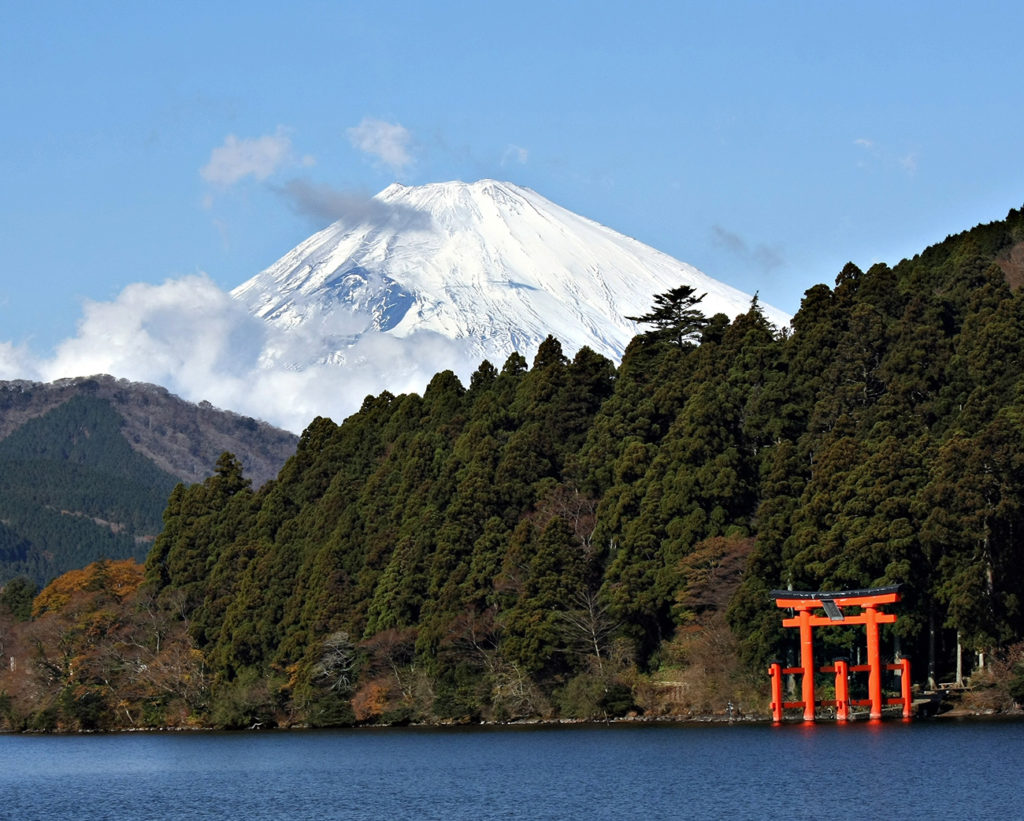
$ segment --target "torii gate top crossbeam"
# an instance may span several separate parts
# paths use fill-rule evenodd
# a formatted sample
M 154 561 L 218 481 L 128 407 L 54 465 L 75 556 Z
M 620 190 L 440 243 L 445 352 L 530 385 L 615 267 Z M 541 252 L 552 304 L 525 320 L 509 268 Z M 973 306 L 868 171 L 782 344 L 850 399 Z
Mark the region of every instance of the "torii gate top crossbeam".
M 896 603 L 900 600 L 899 585 L 887 587 L 861 590 L 853 590 L 829 592 L 818 591 L 814 592 L 781 590 L 774 590 L 769 594 L 779 608 L 789 608 L 801 611 L 827 607 L 824 602 L 830 602 L 837 607 L 848 606 L 875 607 L 879 605 Z

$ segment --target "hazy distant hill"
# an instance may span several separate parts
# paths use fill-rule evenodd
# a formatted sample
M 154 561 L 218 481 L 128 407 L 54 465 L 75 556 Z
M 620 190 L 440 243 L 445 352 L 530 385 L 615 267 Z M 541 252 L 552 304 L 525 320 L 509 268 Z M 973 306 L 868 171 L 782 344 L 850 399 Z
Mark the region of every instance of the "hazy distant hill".
M 0 382 L 0 584 L 16 575 L 27 575 L 41 583 L 61 573 L 104 557 L 144 559 L 162 525 L 161 518 L 169 493 L 178 482 L 196 483 L 212 473 L 220 453 L 230 450 L 241 462 L 256 487 L 273 477 L 295 448 L 296 436 L 256 420 L 185 401 L 156 386 L 99 376 L 43 384 L 24 381 Z

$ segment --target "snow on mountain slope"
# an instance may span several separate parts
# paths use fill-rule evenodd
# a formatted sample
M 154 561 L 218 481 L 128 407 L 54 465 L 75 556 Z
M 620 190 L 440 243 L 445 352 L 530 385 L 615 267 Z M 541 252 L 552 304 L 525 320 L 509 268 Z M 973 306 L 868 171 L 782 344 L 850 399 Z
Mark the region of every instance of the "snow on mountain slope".
M 617 361 L 639 328 L 625 317 L 647 313 L 656 294 L 686 284 L 707 295 L 701 306 L 708 316 L 721 312 L 733 317 L 748 311 L 752 297 L 709 277 L 697 269 L 557 205 L 529 189 L 503 182 L 483 180 L 472 184 L 453 182 L 411 187 L 393 184 L 373 198 L 362 223 L 339 221 L 309 238 L 268 268 L 231 292 L 253 312 L 281 329 L 294 330 L 305 343 L 264 352 L 264 364 L 300 369 L 315 363 L 346 363 L 346 352 L 370 331 L 402 337 L 425 331 L 463 342 L 471 356 L 500 365 L 514 349 L 529 357 L 549 333 L 558 338 L 569 356 L 584 345 Z M 789 324 L 789 315 L 762 303 L 766 317 L 781 328 Z

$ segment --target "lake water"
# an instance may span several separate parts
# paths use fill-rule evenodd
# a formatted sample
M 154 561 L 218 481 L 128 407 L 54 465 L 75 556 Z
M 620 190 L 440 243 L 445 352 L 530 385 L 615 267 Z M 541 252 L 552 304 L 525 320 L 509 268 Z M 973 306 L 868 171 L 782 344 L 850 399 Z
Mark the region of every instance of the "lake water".
M 834 725 L 627 725 L 543 728 L 405 729 L 247 733 L 192 733 L 49 736 L 0 736 L 0 818 L 126 821 L 130 819 L 432 819 L 795 819 L 944 819 L 1015 818 L 1024 815 L 1024 722 L 931 722 Z

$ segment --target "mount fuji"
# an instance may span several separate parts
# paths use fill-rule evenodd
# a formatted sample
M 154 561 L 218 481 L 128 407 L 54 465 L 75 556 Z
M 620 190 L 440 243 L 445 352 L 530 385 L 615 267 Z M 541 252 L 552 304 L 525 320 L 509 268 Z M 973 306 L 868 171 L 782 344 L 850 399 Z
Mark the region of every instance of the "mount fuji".
M 561 207 L 529 189 L 505 182 L 483 180 L 473 183 L 452 182 L 410 187 L 394 183 L 367 202 L 358 220 L 339 220 L 298 245 L 281 259 L 230 293 L 252 313 L 284 332 L 278 339 L 299 338 L 303 341 L 264 349 L 262 365 L 300 371 L 312 365 L 354 364 L 356 344 L 375 333 L 401 338 L 429 339 L 432 334 L 457 342 L 468 357 L 500 364 L 515 350 L 529 358 L 548 334 L 556 336 L 569 356 L 584 345 L 618 362 L 631 338 L 641 329 L 627 318 L 648 312 L 656 295 L 685 284 L 706 295 L 700 306 L 707 316 L 722 312 L 732 318 L 747 311 L 753 298 L 663 253 Z M 787 327 L 790 316 L 762 302 L 760 306 L 770 323 Z

